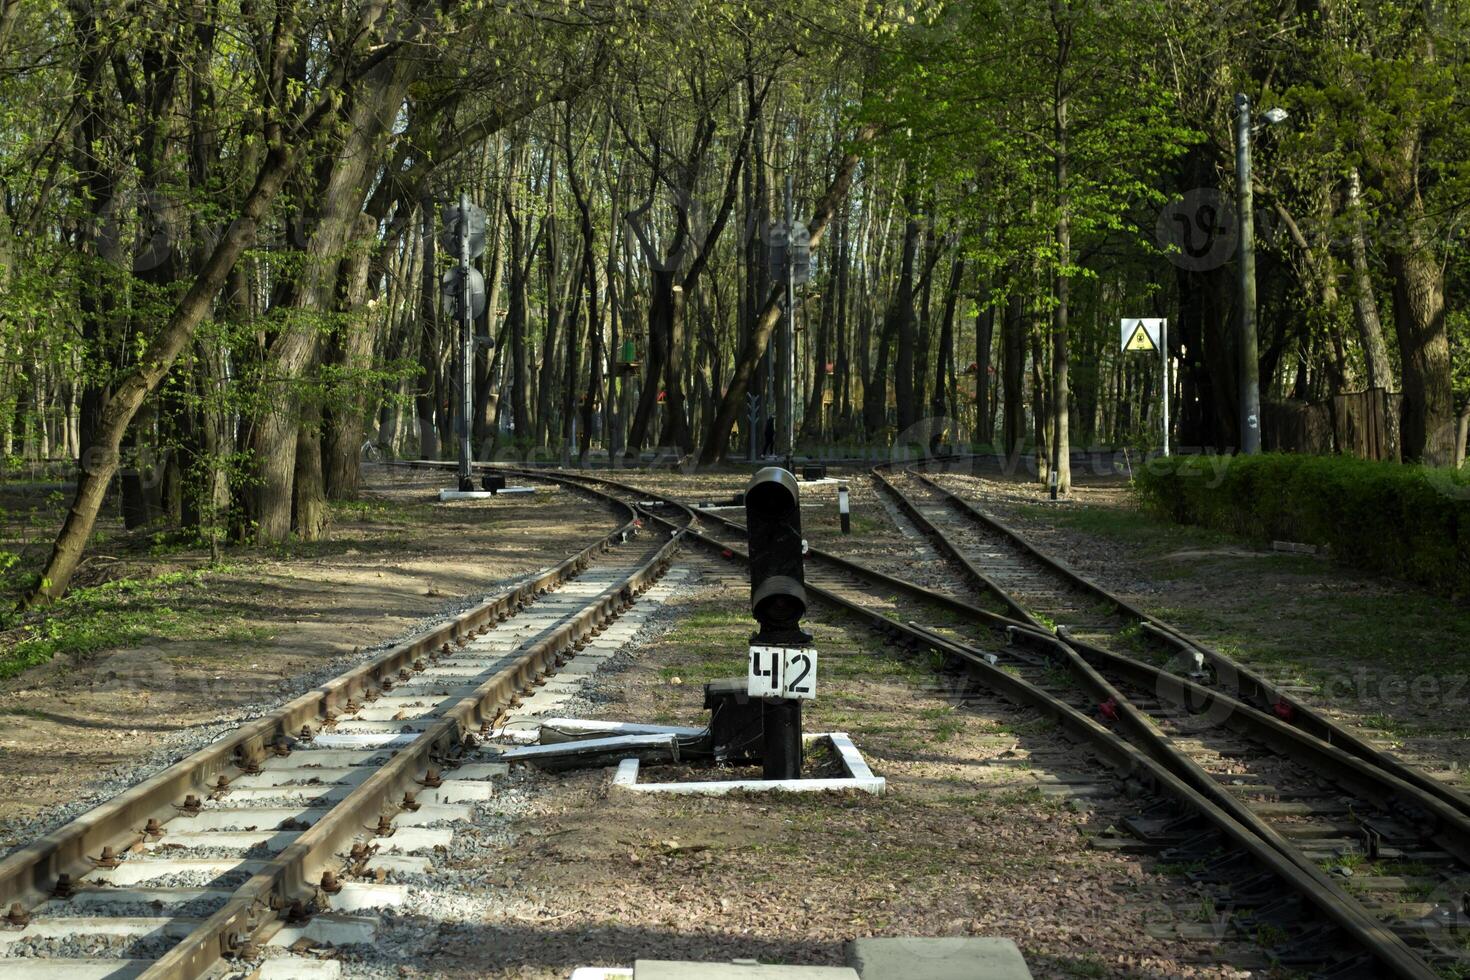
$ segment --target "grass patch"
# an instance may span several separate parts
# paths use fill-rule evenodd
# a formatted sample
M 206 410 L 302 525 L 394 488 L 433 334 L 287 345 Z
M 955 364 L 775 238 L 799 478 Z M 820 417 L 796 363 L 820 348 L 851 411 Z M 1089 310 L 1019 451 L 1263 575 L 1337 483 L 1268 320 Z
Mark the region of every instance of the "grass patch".
M 127 578 L 76 590 L 10 632 L 11 644 L 0 655 L 0 679 L 11 677 L 63 654 L 83 661 L 104 650 L 136 647 L 147 641 L 205 636 L 226 641 L 256 638 L 258 631 L 239 623 L 223 623 L 206 609 L 176 606 L 180 599 L 192 599 L 190 592 L 206 583 L 208 573 L 201 571 L 178 571 L 147 578 Z

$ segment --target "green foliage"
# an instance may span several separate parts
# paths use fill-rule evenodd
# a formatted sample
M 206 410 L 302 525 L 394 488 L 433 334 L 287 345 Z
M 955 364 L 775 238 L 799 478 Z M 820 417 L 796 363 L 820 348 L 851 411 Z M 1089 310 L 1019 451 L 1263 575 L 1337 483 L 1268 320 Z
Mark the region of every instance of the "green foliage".
M 14 676 L 29 668 L 48 662 L 58 655 L 84 658 L 108 649 L 134 647 L 151 639 L 197 635 L 203 633 L 230 637 L 242 635 L 237 628 L 223 628 L 202 609 L 173 605 L 190 589 L 205 583 L 205 572 L 170 572 L 145 579 L 122 579 L 93 587 L 76 589 L 33 621 L 15 628 L 14 638 L 0 655 L 0 679 Z
M 1326 545 L 1337 559 L 1366 570 L 1401 577 L 1447 593 L 1470 593 L 1470 469 L 1460 472 L 1343 457 L 1267 454 L 1248 457 L 1188 457 L 1156 458 L 1135 472 L 1135 485 L 1145 501 L 1176 521 L 1200 524 L 1257 539 L 1276 539 Z

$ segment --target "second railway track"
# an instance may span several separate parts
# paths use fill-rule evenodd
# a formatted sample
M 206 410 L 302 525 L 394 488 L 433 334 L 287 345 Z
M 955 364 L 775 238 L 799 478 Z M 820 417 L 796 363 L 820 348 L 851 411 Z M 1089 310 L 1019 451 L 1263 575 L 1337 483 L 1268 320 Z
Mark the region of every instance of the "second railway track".
M 1207 686 L 1102 645 L 1130 626 L 1106 598 L 1031 567 L 1025 550 L 959 544 L 965 514 L 938 486 L 913 475 L 873 472 L 946 556 L 975 580 L 984 609 L 964 597 L 944 595 L 813 548 L 807 581 L 825 599 L 907 642 L 942 651 L 1006 694 L 1068 716 L 1075 733 L 1095 742 L 1125 735 L 1128 746 L 1111 745 L 1133 772 L 1195 805 L 1189 814 L 1167 805 L 1140 816 L 1131 827 L 1142 840 L 1191 868 L 1190 876 L 1218 892 L 1218 901 L 1236 909 L 1232 929 L 1250 932 L 1278 965 L 1324 976 L 1433 976 L 1465 962 L 1453 947 L 1463 930 L 1464 904 L 1455 890 L 1470 862 L 1470 821 L 1450 802 L 1300 728 Z M 686 509 L 713 532 L 688 536 L 735 559 L 743 526 L 710 510 Z M 893 622 L 896 596 L 929 606 L 946 631 Z M 684 510 L 676 498 L 613 480 L 581 477 L 636 497 L 653 498 Z M 1177 655 L 1199 653 L 1156 620 L 1149 632 Z M 1340 930 L 1372 955 L 1373 963 L 1343 956 Z M 1424 901 L 1428 893 L 1454 896 L 1449 906 Z M 1303 920 L 1303 899 L 1321 915 Z M 1231 829 L 1224 842 L 1216 835 L 1222 825 Z M 1296 896 L 1280 892 L 1282 877 Z M 997 632 L 1011 644 L 995 646 Z

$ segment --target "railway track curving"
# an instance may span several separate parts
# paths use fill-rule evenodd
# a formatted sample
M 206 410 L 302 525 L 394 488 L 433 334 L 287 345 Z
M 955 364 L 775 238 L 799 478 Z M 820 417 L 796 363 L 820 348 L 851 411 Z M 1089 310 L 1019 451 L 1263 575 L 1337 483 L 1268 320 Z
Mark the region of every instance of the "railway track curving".
M 420 870 L 434 848 L 444 846 L 473 801 L 484 798 L 497 767 L 477 746 L 501 716 L 619 616 L 669 568 L 680 531 L 652 538 L 632 506 L 601 496 L 621 519 L 618 528 L 547 570 L 240 728 L 0 861 L 0 974 L 22 976 L 192 978 L 216 971 L 250 974 L 265 944 L 287 945 L 300 936 L 363 942 L 364 921 L 351 912 L 395 904 L 394 872 Z
M 1214 893 L 1217 908 L 1231 909 L 1230 928 L 1262 945 L 1271 964 L 1329 977 L 1452 975 L 1465 961 L 1458 944 L 1466 922 L 1459 886 L 1470 859 L 1470 826 L 1451 786 L 1430 790 L 1431 777 L 1402 778 L 1403 763 L 1380 765 L 1352 750 L 1361 739 L 1322 718 L 1295 725 L 1222 688 L 1234 662 L 1094 587 L 1078 585 L 1020 544 L 1004 548 L 972 531 L 962 501 L 917 473 L 888 474 L 880 466 L 872 476 L 934 544 L 937 552 L 975 582 L 977 599 L 940 593 L 813 547 L 808 555 L 808 585 L 817 598 L 904 643 L 937 651 L 976 684 L 1051 715 L 1073 737 L 1090 746 L 1126 783 L 1144 787 L 1154 802 L 1128 828 L 1141 842 Z M 526 477 L 602 486 L 626 499 L 661 503 L 653 519 L 686 523 L 685 538 L 733 561 L 741 561 L 742 524 L 645 487 L 597 476 L 526 473 Z M 893 598 L 899 596 L 947 626 L 932 630 L 915 621 L 895 621 Z M 1138 652 L 1140 639 L 1161 645 L 1181 671 L 1169 671 Z M 1275 693 L 1241 669 L 1250 690 Z M 1124 650 L 1107 649 L 1120 638 L 1128 640 Z

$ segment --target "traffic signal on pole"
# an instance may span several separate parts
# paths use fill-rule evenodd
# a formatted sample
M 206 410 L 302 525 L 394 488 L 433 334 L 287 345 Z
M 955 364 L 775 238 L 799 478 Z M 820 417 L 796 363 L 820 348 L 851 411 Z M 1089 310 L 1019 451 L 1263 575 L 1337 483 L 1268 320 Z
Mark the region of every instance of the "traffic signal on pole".
M 800 621 L 808 607 L 804 584 L 804 543 L 802 535 L 798 484 L 792 473 L 778 467 L 767 467 L 754 474 L 745 494 L 752 612 L 761 628 L 754 641 L 777 645 L 799 645 L 811 642 L 811 636 L 800 629 Z

